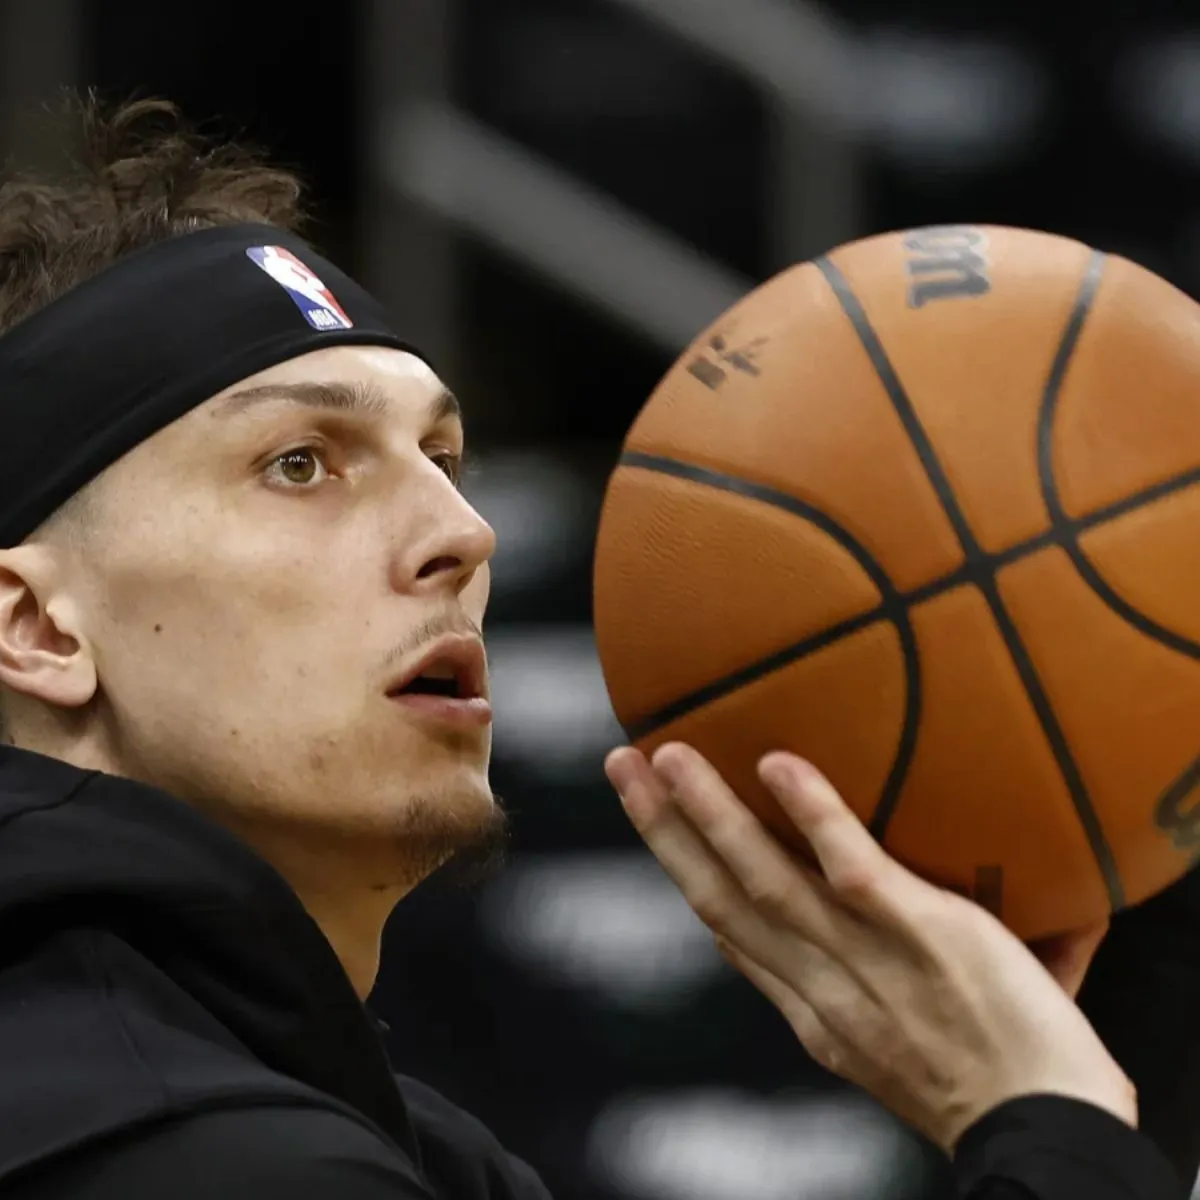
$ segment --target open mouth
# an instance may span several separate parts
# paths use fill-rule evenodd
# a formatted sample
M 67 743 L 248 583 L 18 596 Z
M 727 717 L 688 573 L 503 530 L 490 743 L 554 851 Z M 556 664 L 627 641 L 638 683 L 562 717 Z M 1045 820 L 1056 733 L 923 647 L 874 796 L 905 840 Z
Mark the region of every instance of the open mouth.
M 477 694 L 468 691 L 464 681 L 456 675 L 445 675 L 430 673 L 420 675 L 409 683 L 391 693 L 392 696 L 415 695 L 427 695 L 455 699 L 472 699 Z
M 388 691 L 388 696 L 395 699 L 417 697 L 463 702 L 480 701 L 486 698 L 487 669 L 485 652 L 478 639 L 457 637 L 444 640 L 434 648 Z

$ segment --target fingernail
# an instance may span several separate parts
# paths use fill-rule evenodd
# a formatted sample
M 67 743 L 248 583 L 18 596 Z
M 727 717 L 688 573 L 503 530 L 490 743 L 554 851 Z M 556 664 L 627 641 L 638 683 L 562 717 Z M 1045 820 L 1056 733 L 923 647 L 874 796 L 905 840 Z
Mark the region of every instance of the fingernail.
M 614 789 L 621 793 L 627 788 L 635 777 L 636 764 L 631 760 L 631 756 L 621 753 L 621 750 L 615 750 L 606 758 L 605 767 L 607 776 Z
M 674 744 L 670 743 L 659 748 L 653 755 L 651 759 L 651 764 L 655 771 L 662 776 L 672 785 L 676 785 L 680 782 L 683 769 L 679 748 Z
M 783 753 L 773 753 L 764 757 L 759 763 L 759 775 L 765 784 L 775 790 L 794 790 L 804 787 L 811 778 L 811 770 L 803 770 L 809 765 L 792 755 Z

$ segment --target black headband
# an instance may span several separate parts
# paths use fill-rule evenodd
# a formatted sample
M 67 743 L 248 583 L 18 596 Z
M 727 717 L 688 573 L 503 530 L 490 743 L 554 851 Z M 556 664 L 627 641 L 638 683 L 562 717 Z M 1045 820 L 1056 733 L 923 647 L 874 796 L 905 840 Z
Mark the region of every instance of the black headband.
M 50 304 L 0 337 L 0 548 L 19 544 L 72 495 L 135 446 L 230 385 L 287 359 L 333 345 L 371 344 L 420 353 L 390 330 L 379 304 L 339 269 L 313 252 L 302 240 L 269 226 L 245 224 L 190 233 L 135 252 Z

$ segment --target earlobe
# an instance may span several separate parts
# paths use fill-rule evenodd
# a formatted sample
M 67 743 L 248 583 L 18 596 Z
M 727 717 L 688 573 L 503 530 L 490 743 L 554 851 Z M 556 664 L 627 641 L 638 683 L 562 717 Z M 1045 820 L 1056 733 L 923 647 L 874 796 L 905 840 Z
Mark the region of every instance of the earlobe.
M 58 577 L 51 551 L 44 546 L 27 545 L 0 552 L 0 684 L 7 690 L 61 708 L 78 708 L 88 703 L 96 692 L 97 675 L 90 647 L 84 635 L 77 605 Z

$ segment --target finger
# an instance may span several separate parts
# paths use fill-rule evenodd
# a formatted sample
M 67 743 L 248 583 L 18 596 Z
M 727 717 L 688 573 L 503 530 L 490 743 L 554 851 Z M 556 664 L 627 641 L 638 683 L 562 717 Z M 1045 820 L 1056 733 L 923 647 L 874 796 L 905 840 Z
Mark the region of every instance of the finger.
M 759 773 L 786 813 L 812 847 L 825 878 L 838 897 L 854 909 L 908 928 L 938 894 L 938 889 L 908 871 L 887 854 L 829 782 L 814 766 L 792 754 L 778 753 L 766 755 L 759 765 Z
M 803 996 L 773 973 L 742 952 L 728 940 L 717 937 L 717 947 L 722 956 L 779 1010 L 813 1060 L 832 1073 L 840 1074 L 848 1069 L 850 1049 L 823 1021 L 816 1010 Z
M 636 827 L 653 819 L 670 800 L 668 789 L 641 752 L 631 747 L 621 747 L 611 752 L 605 762 L 605 772 L 617 793 L 627 814 Z
M 730 891 L 729 881 L 694 829 L 690 828 L 675 805 L 667 783 L 653 770 L 643 754 L 633 748 L 621 748 L 610 753 L 605 765 L 609 779 L 618 792 L 627 815 L 667 873 L 686 895 L 700 895 L 705 908 L 716 907 L 716 899 L 707 899 Z
M 621 786 L 627 812 L 644 841 L 700 920 L 715 932 L 724 933 L 760 957 L 761 961 L 792 973 L 803 973 L 808 966 L 818 967 L 829 957 L 793 927 L 779 928 L 754 907 L 737 880 L 704 837 L 693 825 L 662 779 L 649 766 L 641 755 L 618 753 L 610 757 L 610 778 Z
M 717 935 L 715 943 L 720 954 L 733 968 L 743 975 L 786 1017 L 797 995 L 781 978 L 746 955 L 727 939 Z
M 851 935 L 843 915 L 818 889 L 816 877 L 788 854 L 752 812 L 739 800 L 712 765 L 691 747 L 674 744 L 662 747 L 653 757 L 653 769 L 667 780 L 681 809 L 719 858 L 754 907 L 770 919 L 777 920 L 824 948 L 834 947 Z
M 733 878 L 674 801 L 666 782 L 635 749 L 613 751 L 606 762 L 607 775 L 620 795 L 627 814 L 645 843 L 702 921 L 713 929 L 735 930 L 743 938 L 751 936 L 747 924 L 746 902 Z
M 1074 999 L 1080 991 L 1092 961 L 1109 929 L 1109 918 L 1104 918 L 1083 928 L 1064 934 L 1036 940 L 1029 943 L 1029 948 L 1068 995 Z

